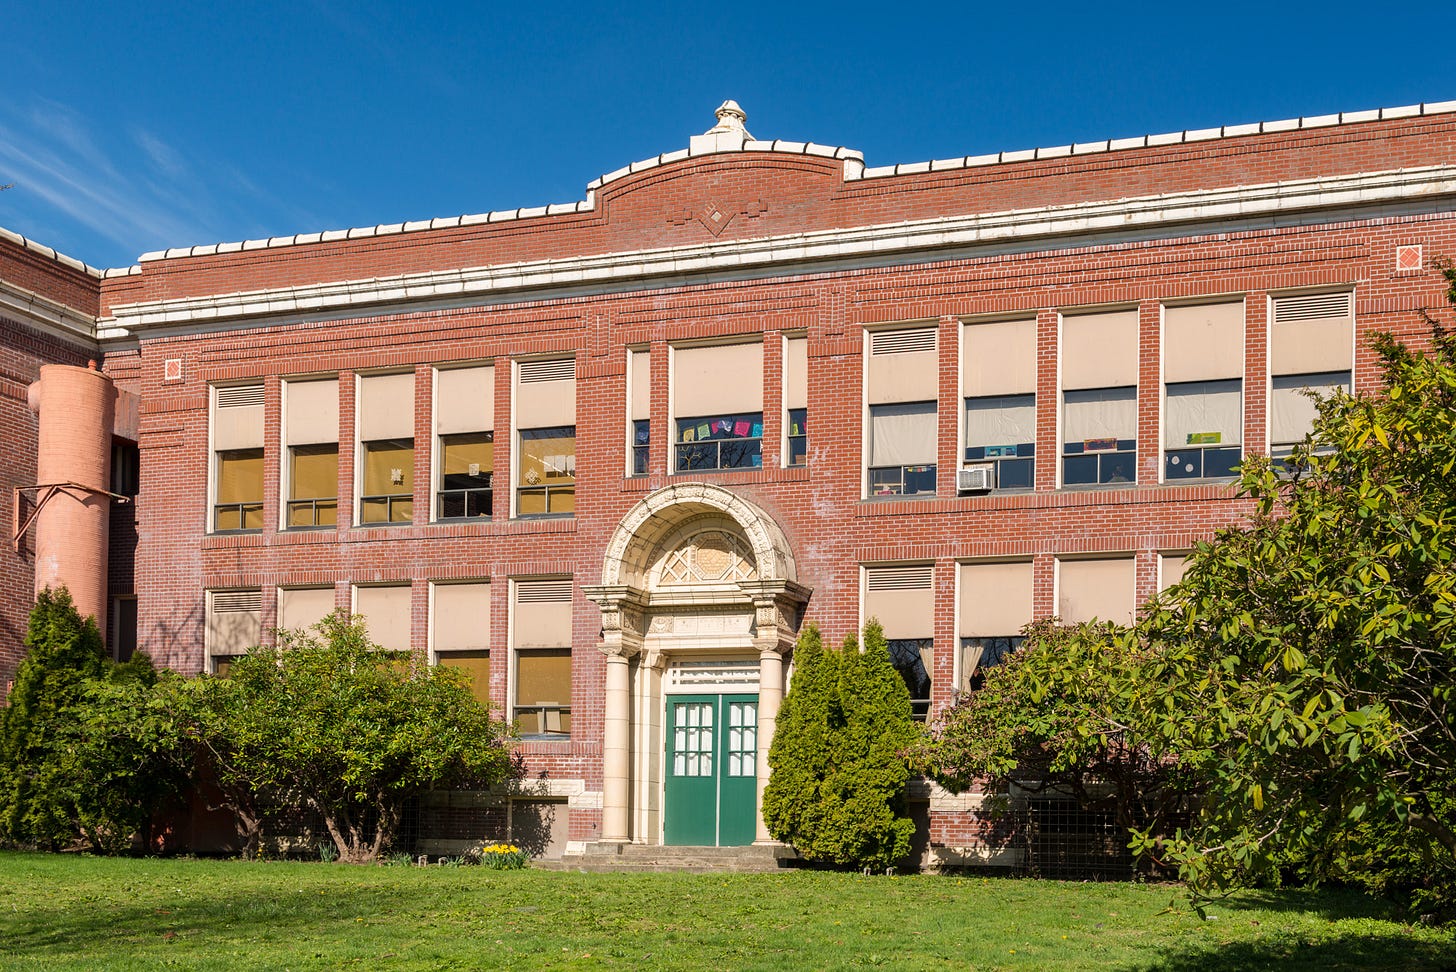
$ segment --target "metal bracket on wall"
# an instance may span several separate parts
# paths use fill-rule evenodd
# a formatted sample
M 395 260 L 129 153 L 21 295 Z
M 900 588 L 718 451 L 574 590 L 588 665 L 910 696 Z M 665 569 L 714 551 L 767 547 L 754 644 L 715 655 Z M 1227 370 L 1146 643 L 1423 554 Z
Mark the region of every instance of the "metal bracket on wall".
M 91 487 L 75 482 L 37 484 L 29 486 L 18 486 L 13 488 L 12 516 L 12 544 L 15 551 L 20 552 L 21 540 L 49 500 L 58 493 L 92 495 L 104 495 L 122 504 L 131 502 L 129 497 L 95 487 Z M 34 507 L 21 523 L 21 493 L 32 490 L 37 491 Z

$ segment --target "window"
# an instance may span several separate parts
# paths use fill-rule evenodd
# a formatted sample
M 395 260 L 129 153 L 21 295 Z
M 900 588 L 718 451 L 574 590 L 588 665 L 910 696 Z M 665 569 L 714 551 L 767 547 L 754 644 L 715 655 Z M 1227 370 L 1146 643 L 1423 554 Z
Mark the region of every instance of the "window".
M 576 363 L 574 358 L 518 362 L 515 407 L 518 436 L 516 510 L 517 516 L 567 515 L 575 512 L 576 430 Z
M 338 495 L 338 382 L 336 378 L 320 380 L 286 382 L 284 386 L 285 407 L 284 438 L 287 447 L 285 501 L 285 527 L 291 529 L 332 526 L 337 523 Z
M 139 493 L 139 449 L 136 443 L 114 438 L 111 449 L 111 480 L 110 491 L 123 496 L 134 497 Z
M 212 529 L 217 532 L 259 531 L 263 525 L 264 452 L 263 445 L 263 384 L 213 387 L 212 443 L 214 452 L 213 471 L 213 506 Z
M 209 591 L 206 595 L 205 644 L 211 672 L 224 677 L 234 661 L 259 643 L 261 639 L 261 590 L 242 591 Z
M 435 376 L 435 429 L 437 437 L 436 462 L 436 520 L 489 518 L 493 511 L 494 389 L 494 366 L 438 369 Z
M 1159 579 L 1158 588 L 1160 592 L 1167 589 L 1182 581 L 1186 569 L 1188 554 L 1162 554 L 1159 559 Z
M 1034 487 L 1036 422 L 1036 320 L 966 323 L 962 328 L 962 391 L 965 397 L 964 459 L 967 465 L 989 465 L 994 473 L 992 484 L 995 489 L 1029 489 Z
M 336 610 L 335 589 L 330 587 L 279 589 L 277 624 L 278 629 L 307 632 Z
M 673 349 L 674 473 L 758 467 L 762 466 L 763 404 L 762 342 Z
M 370 639 L 385 651 L 406 652 L 411 651 L 411 608 L 412 590 L 410 585 L 391 585 L 387 586 L 355 586 L 353 600 L 353 613 L 363 618 Z
M 472 583 L 439 583 L 432 585 L 431 644 L 435 664 L 458 669 L 464 673 L 475 697 L 483 703 L 490 701 L 490 584 L 486 582 Z
M 113 620 L 110 639 L 111 657 L 118 662 L 128 662 L 137 650 L 138 626 L 137 598 L 133 595 L 113 598 Z
M 1067 486 L 1132 484 L 1136 481 L 1138 347 L 1138 313 L 1135 309 L 1064 316 L 1062 328 L 1061 353 L 1063 400 L 1062 443 L 1062 483 Z
M 359 429 L 361 482 L 359 495 L 360 525 L 409 524 L 413 519 L 414 392 L 414 373 L 362 376 L 359 383 Z
M 1057 613 L 1063 623 L 1072 624 L 1095 620 L 1110 621 L 1125 625 L 1132 622 L 1135 608 L 1135 560 L 1128 558 L 1057 560 Z
M 1240 301 L 1188 306 L 1172 306 L 1163 308 L 1164 434 L 1164 480 L 1228 478 L 1235 475 L 1242 456 L 1242 386 L 1244 343 L 1244 304 Z
M 986 670 L 1000 664 L 1025 641 L 1020 631 L 1033 620 L 1033 565 L 1029 562 L 1010 563 L 961 564 L 958 569 L 959 597 L 958 630 L 960 641 L 958 688 L 963 692 L 979 688 Z
M 877 619 L 882 626 L 889 646 L 892 663 L 905 681 L 910 694 L 914 718 L 924 721 L 930 709 L 933 665 L 933 634 L 934 620 L 933 565 L 876 567 L 865 569 L 864 620 Z
M 1318 410 L 1308 391 L 1328 394 L 1339 388 L 1350 392 L 1354 334 L 1353 301 L 1350 293 L 1285 296 L 1274 298 L 1270 342 L 1271 391 L 1268 410 L 1270 455 L 1276 458 L 1288 457 L 1293 447 L 1302 442 L 1312 427 Z
M 572 579 L 553 580 L 521 580 L 514 583 L 515 600 L 511 634 L 514 661 L 512 710 L 522 736 L 562 737 L 571 735 L 571 715 Z
M 628 447 L 629 465 L 628 474 L 634 476 L 646 475 L 649 471 L 651 444 L 650 426 L 651 402 L 650 352 L 644 349 L 629 350 L 628 367 L 628 414 L 629 436 Z
M 932 495 L 936 492 L 938 410 L 936 400 L 926 400 L 927 393 L 938 390 L 938 339 L 935 327 L 905 330 L 877 331 L 867 334 L 867 389 L 868 433 L 867 490 L 869 496 L 897 496 Z
M 807 336 L 789 336 L 784 341 L 783 388 L 785 413 L 783 461 L 784 466 L 802 466 L 807 464 L 807 343 Z

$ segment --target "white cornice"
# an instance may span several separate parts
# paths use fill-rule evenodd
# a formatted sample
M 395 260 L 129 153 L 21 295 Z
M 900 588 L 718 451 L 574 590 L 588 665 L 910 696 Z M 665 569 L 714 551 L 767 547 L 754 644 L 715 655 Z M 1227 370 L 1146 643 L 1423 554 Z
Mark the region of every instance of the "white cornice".
M 1456 166 L 1427 167 L 948 217 L 764 238 L 335 282 L 306 286 L 144 302 L 112 307 L 114 320 L 102 320 L 97 336 L 107 339 L 153 328 L 324 315 L 383 305 L 402 307 L 422 301 L 457 300 L 554 288 L 589 289 L 663 277 L 755 272 L 809 262 L 841 262 L 1001 242 L 1120 233 L 1172 224 L 1219 222 L 1425 200 L 1456 194 Z
M 97 319 L 42 296 L 25 288 L 0 280 L 0 313 L 12 318 L 42 333 L 88 346 L 95 346 Z

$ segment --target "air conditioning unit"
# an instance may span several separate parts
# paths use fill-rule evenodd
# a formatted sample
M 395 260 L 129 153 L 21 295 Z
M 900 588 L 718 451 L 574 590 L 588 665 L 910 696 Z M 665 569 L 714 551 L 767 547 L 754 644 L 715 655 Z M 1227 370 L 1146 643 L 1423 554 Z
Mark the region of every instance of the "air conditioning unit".
M 982 464 L 964 467 L 957 471 L 957 491 L 962 492 L 986 492 L 995 489 L 995 469 L 994 464 Z

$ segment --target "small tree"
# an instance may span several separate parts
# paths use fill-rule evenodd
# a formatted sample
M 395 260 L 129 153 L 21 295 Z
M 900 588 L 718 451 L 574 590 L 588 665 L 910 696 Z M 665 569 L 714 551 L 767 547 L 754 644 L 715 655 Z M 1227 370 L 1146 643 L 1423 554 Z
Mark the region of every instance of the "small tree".
M 844 866 L 882 868 L 902 860 L 909 851 L 914 825 L 905 812 L 905 791 L 910 772 L 906 757 L 916 733 L 908 690 L 892 664 L 880 624 L 871 620 L 865 631 L 865 651 L 850 635 L 841 651 L 824 651 L 817 627 L 806 625 L 795 651 L 793 680 L 780 712 L 768 759 L 772 772 L 764 798 L 764 819 L 772 836 L 790 844 L 808 859 Z
M 10 842 L 42 846 L 53 850 L 77 838 L 75 779 L 67 765 L 68 752 L 62 737 L 85 693 L 87 682 L 104 672 L 103 643 L 94 620 L 80 617 L 66 589 L 46 589 L 39 594 L 30 616 L 25 642 L 28 652 L 18 668 L 8 707 L 0 711 L 0 837 Z
M 362 620 L 335 613 L 316 626 L 313 633 L 281 632 L 279 646 L 258 648 L 232 666 L 228 678 L 201 677 L 191 688 L 196 737 L 209 755 L 226 792 L 249 795 L 260 803 L 280 802 L 317 811 L 344 862 L 372 861 L 396 839 L 405 804 L 424 790 L 438 786 L 488 785 L 509 775 L 508 727 L 472 696 L 461 674 L 447 667 L 411 667 L 402 655 L 383 651 L 369 639 Z

